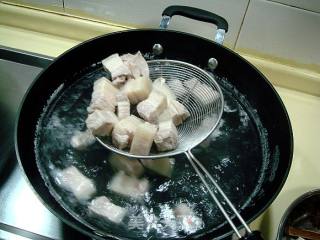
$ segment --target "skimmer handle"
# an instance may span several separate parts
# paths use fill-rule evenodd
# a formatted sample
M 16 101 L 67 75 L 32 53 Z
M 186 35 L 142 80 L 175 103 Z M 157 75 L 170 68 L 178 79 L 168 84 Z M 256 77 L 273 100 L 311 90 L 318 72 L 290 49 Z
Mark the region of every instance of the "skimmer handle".
M 186 6 L 173 5 L 168 7 L 163 11 L 162 15 L 162 19 L 160 23 L 160 28 L 165 29 L 168 27 L 170 20 L 174 15 L 178 15 L 201 21 L 215 24 L 217 26 L 217 30 L 215 38 L 215 41 L 220 44 L 224 43 L 223 42 L 225 33 L 228 31 L 228 22 L 222 17 L 218 15 L 211 12 L 205 10 L 192 7 Z

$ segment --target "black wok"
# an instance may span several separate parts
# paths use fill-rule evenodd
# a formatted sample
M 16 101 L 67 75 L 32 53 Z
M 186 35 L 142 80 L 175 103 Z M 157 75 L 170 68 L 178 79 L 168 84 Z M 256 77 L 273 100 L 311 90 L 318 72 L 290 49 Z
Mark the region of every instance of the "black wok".
M 231 169 L 214 173 L 223 189 L 228 189 L 227 194 L 239 208 L 242 216 L 246 222 L 251 222 L 268 207 L 279 193 L 287 177 L 291 165 L 293 149 L 293 140 L 291 127 L 287 112 L 278 94 L 265 77 L 253 66 L 239 55 L 217 43 L 203 38 L 182 32 L 158 29 L 144 29 L 120 32 L 104 35 L 85 42 L 71 49 L 59 57 L 46 69 L 41 73 L 28 90 L 21 105 L 16 125 L 15 138 L 15 146 L 18 159 L 28 179 L 42 201 L 52 212 L 69 225 L 89 236 L 98 238 L 100 234 L 93 229 L 79 222 L 66 211 L 56 200 L 57 191 L 50 183 L 47 176 L 41 176 L 36 161 L 36 153 L 35 138 L 38 121 L 46 106 L 51 95 L 59 88 L 59 92 L 64 92 L 81 76 L 85 75 L 94 66 L 98 66 L 102 59 L 116 52 L 122 54 L 140 51 L 148 58 L 164 58 L 184 61 L 200 67 L 206 70 L 215 76 L 230 104 L 235 104 L 247 114 L 247 120 L 252 127 L 252 134 L 245 134 L 240 128 L 240 120 L 233 116 L 233 112 L 225 108 L 225 127 L 235 134 L 230 137 L 215 137 L 195 150 L 195 154 L 202 158 L 206 167 L 210 168 L 210 163 L 217 167 L 221 162 L 222 156 L 228 153 L 239 161 Z M 206 239 L 225 237 L 231 233 L 231 228 L 219 216 L 216 226 L 190 236 L 179 236 L 183 238 L 189 237 Z M 227 26 L 220 18 L 208 19 L 206 14 L 198 15 L 178 11 L 178 13 L 201 20 L 210 21 L 227 30 Z M 115 230 L 107 234 L 102 234 L 106 237 L 128 238 L 125 233 Z M 208 59 L 213 57 L 219 62 L 213 73 L 208 67 Z M 234 178 L 241 182 L 242 190 L 233 197 Z M 163 51 L 152 51 L 154 44 L 159 44 L 163 47 Z M 52 160 L 57 156 L 52 155 Z

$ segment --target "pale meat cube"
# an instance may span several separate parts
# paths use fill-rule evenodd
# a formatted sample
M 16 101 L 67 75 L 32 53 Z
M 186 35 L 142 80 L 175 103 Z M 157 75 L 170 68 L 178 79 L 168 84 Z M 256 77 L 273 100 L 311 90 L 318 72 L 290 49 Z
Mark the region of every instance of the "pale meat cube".
M 170 120 L 168 121 L 161 122 L 160 121 L 158 130 L 155 136 L 154 141 L 156 145 L 158 151 L 167 151 L 176 149 L 178 144 L 178 132 L 176 127 L 173 122 Z
M 125 84 L 128 79 L 128 77 L 123 75 L 122 76 L 116 77 L 116 78 L 112 80 L 112 85 L 119 89 Z
M 135 79 L 129 79 L 123 87 L 122 90 L 127 96 L 128 97 L 131 104 L 136 104 L 141 101 L 146 99 L 149 95 L 151 91 L 152 85 L 152 84 L 151 80 L 147 77 L 143 76 L 144 77 L 139 77 Z
M 120 171 L 114 176 L 113 177 L 108 185 L 108 189 L 120 194 L 126 196 L 136 199 L 142 199 L 149 189 L 149 182 L 147 179 L 143 178 L 144 179 L 139 179 L 135 177 L 126 175 L 124 172 Z
M 186 233 L 190 234 L 195 232 L 203 228 L 204 224 L 203 220 L 195 214 L 193 210 L 186 204 L 184 203 L 179 203 L 174 209 L 174 213 L 179 224 L 181 229 L 182 230 Z
M 59 185 L 66 190 L 72 192 L 75 197 L 79 200 L 82 201 L 87 200 L 96 192 L 96 188 L 92 180 L 83 175 L 76 167 L 72 166 L 71 166 L 67 168 L 58 172 L 56 176 L 56 181 L 58 185 Z
M 119 224 L 127 213 L 127 210 L 110 202 L 108 198 L 104 196 L 99 196 L 101 197 L 97 197 L 90 202 L 89 206 L 88 206 L 91 211 L 115 223 Z
M 102 110 L 106 109 L 111 111 L 113 112 L 115 111 L 116 101 L 116 95 L 119 91 L 118 89 L 113 86 L 109 80 L 104 77 L 102 77 L 94 82 L 93 90 L 92 95 L 91 101 L 89 106 L 87 109 L 88 112 L 91 113 L 96 110 Z
M 211 87 L 204 83 L 201 83 L 198 79 L 194 78 L 191 78 L 191 79 L 185 82 L 186 87 L 192 92 L 192 96 L 194 96 L 195 97 L 197 101 L 201 102 L 201 104 L 208 105 L 213 103 L 219 99 L 219 93 Z
M 166 96 L 167 100 L 176 100 L 176 97 L 174 93 L 169 87 L 166 83 L 166 80 L 164 78 L 160 77 L 153 81 L 153 90 L 155 90 L 159 92 L 165 96 Z
M 139 125 L 137 128 L 133 138 L 132 141 L 130 149 L 130 153 L 137 155 L 148 155 L 150 152 L 152 145 L 153 141 L 157 131 L 157 127 L 154 125 L 147 122 L 144 123 Z
M 112 112 L 108 110 L 97 110 L 90 114 L 89 114 L 86 120 L 86 124 L 87 128 L 91 131 L 93 135 L 98 136 L 110 136 L 112 130 L 114 126 L 118 121 L 118 119 L 116 115 Z
M 184 87 L 183 82 L 179 80 L 174 78 L 175 79 L 170 79 L 170 81 L 167 81 L 167 85 L 171 88 L 169 89 L 175 89 L 174 93 L 175 93 L 176 98 L 184 99 L 186 96 L 190 95 L 190 91 Z
M 158 120 L 159 123 L 165 121 L 172 120 L 175 125 L 177 126 L 179 125 L 191 115 L 184 105 L 175 100 L 171 100 L 168 104 L 168 108 L 165 110 L 163 112 L 159 117 Z
M 72 147 L 79 150 L 83 150 L 87 148 L 87 147 L 91 145 L 95 142 L 95 138 L 90 130 L 86 129 L 88 130 L 82 132 L 77 130 L 71 138 L 70 143 Z
M 157 159 L 141 159 L 140 161 L 142 162 L 143 166 L 162 176 L 168 177 L 170 178 L 172 174 L 175 162 L 175 159 L 173 158 L 161 158 Z
M 142 55 L 140 51 L 139 51 L 135 54 L 125 54 L 121 56 L 121 58 L 126 66 L 129 68 L 134 78 L 137 78 L 142 76 L 147 77 L 149 77 L 149 69 L 148 65 L 146 61 Z
M 103 60 L 102 59 L 102 63 L 103 67 L 111 73 L 112 79 L 114 79 L 120 76 L 125 75 L 131 75 L 131 71 L 130 70 L 126 64 L 125 65 L 123 61 L 120 57 L 119 54 L 115 53 L 116 54 L 113 54 Z
M 137 105 L 137 111 L 140 116 L 145 120 L 152 123 L 156 123 L 158 120 L 158 118 L 162 112 L 166 109 L 167 105 L 167 101 L 165 96 L 157 91 L 153 90 L 147 99 L 141 102 Z
M 127 148 L 125 147 L 130 147 L 132 140 L 138 126 L 144 122 L 143 120 L 133 115 L 131 115 L 119 121 L 114 127 L 112 134 L 112 142 L 117 148 L 122 149 Z
M 128 98 L 125 94 L 120 92 L 116 95 L 117 105 L 117 115 L 119 120 L 123 119 L 129 116 L 130 116 L 130 103 Z
M 140 177 L 144 172 L 144 168 L 140 162 L 136 159 L 130 159 L 124 156 L 117 154 L 111 154 L 110 158 L 108 160 L 112 167 L 114 169 L 117 171 L 124 171 L 127 175 L 131 176 Z

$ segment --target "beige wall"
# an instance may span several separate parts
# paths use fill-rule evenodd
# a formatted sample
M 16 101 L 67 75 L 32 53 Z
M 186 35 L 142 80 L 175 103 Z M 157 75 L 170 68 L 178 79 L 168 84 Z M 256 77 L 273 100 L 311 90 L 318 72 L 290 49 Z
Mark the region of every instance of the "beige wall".
M 310 70 L 320 74 L 320 0 L 314 0 L 199 0 L 195 1 L 189 0 L 164 0 L 160 1 L 154 0 L 74 0 L 7 0 L 13 2 L 20 2 L 34 6 L 45 8 L 55 7 L 66 13 L 92 17 L 101 20 L 106 20 L 122 24 L 138 27 L 158 27 L 162 10 L 167 6 L 174 4 L 187 5 L 202 8 L 216 13 L 225 17 L 229 23 L 229 31 L 226 36 L 225 45 L 230 48 L 234 49 L 243 54 L 255 55 L 263 59 L 271 59 L 275 62 L 284 63 L 289 66 L 298 67 Z M 174 17 L 170 24 L 170 28 L 193 33 L 213 40 L 215 28 L 211 24 L 203 23 L 181 17 Z

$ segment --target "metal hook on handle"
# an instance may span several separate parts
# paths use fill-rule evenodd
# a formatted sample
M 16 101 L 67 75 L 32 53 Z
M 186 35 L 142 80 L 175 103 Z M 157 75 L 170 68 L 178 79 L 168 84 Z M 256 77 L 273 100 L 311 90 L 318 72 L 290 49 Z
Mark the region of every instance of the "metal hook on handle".
M 209 193 L 217 205 L 219 209 L 222 213 L 239 239 L 244 240 L 263 240 L 263 239 L 258 231 L 251 231 L 251 230 L 234 206 L 217 183 L 206 169 L 199 161 L 191 152 L 190 150 L 186 152 L 185 153 L 191 165 L 194 169 L 209 192 Z M 244 227 L 246 231 L 246 235 L 244 236 L 241 235 L 237 228 L 234 224 L 231 218 L 224 208 L 221 203 L 218 199 L 215 194 L 211 189 L 205 179 L 203 175 L 200 171 L 199 168 L 201 169 L 214 185 L 218 191 L 224 199 L 228 205 L 235 214 Z
M 205 10 L 192 7 L 186 6 L 173 5 L 168 7 L 164 10 L 162 14 L 162 18 L 160 24 L 160 28 L 163 29 L 167 29 L 170 22 L 171 17 L 175 15 L 179 15 L 190 18 L 192 19 L 201 21 L 215 24 L 217 27 L 216 35 L 215 36 L 214 41 L 220 44 L 222 44 L 224 40 L 225 34 L 228 30 L 228 22 L 222 17 L 211 12 Z

